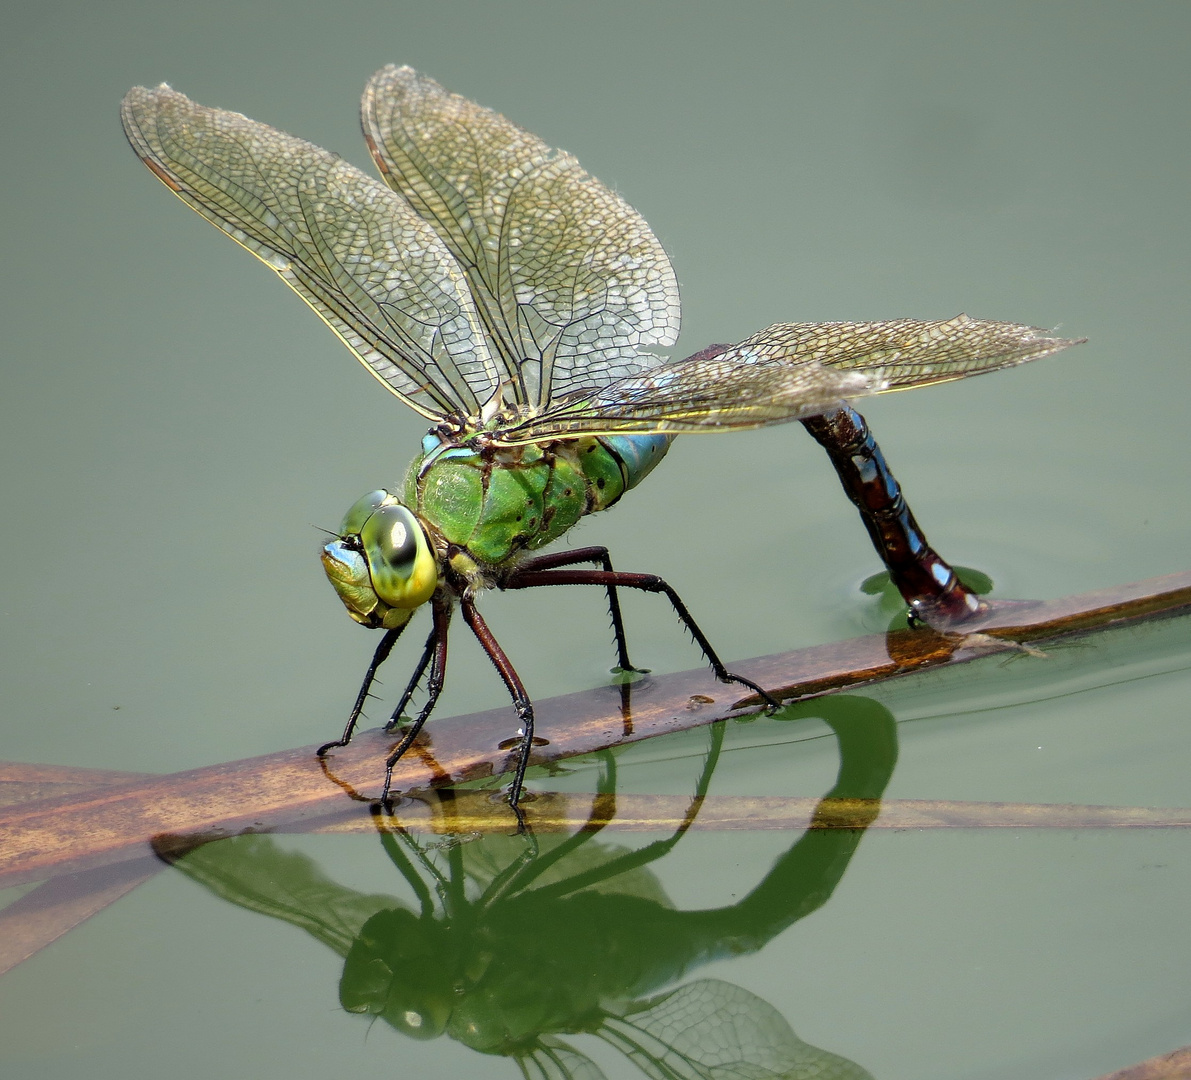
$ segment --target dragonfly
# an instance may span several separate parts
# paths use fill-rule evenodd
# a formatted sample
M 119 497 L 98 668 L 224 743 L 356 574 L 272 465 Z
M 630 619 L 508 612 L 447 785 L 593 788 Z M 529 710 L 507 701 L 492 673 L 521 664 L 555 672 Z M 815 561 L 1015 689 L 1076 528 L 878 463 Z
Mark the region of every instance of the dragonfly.
M 354 503 L 321 553 L 323 567 L 352 620 L 383 632 L 341 737 L 319 748 L 320 757 L 350 741 L 381 664 L 418 609 L 429 604 L 432 625 L 418 662 L 387 727 L 394 732 L 424 678 L 425 703 L 386 760 L 381 802 L 390 800 L 394 765 L 413 743 L 437 702 L 445 680 L 449 623 L 457 607 L 510 694 L 519 723 L 508 802 L 524 823 L 517 808 L 535 739 L 533 704 L 514 666 L 476 607 L 483 591 L 593 585 L 606 590 L 619 669 L 632 673 L 618 591 L 626 588 L 665 596 L 721 682 L 743 685 L 770 708 L 778 704 L 761 686 L 729 671 L 675 590 L 658 575 L 616 571 L 605 546 L 540 552 L 588 515 L 608 509 L 652 471 L 679 434 L 734 431 L 793 421 L 816 423 L 857 414 L 843 403 L 869 395 L 953 380 L 1047 356 L 1073 343 L 1033 327 L 971 318 L 774 324 L 733 345 L 714 345 L 679 361 L 660 353 L 677 342 L 680 310 L 676 273 L 643 217 L 566 153 L 407 66 L 386 66 L 370 79 L 362 97 L 362 129 L 380 180 L 317 146 L 236 113 L 199 105 L 167 85 L 129 90 L 121 106 L 124 130 L 136 154 L 178 197 L 269 267 L 311 307 L 386 389 L 431 425 L 398 490 L 379 487 Z

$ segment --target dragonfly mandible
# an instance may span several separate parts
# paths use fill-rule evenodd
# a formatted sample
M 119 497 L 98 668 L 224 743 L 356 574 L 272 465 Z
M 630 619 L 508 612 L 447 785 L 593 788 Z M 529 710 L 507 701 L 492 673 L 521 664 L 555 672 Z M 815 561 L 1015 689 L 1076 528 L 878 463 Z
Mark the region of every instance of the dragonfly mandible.
M 728 670 L 673 588 L 656 575 L 617 572 L 603 546 L 537 554 L 587 515 L 610 508 L 654 468 L 677 434 L 728 431 L 839 415 L 844 400 L 960 378 L 1046 356 L 1073 343 L 1028 326 L 972 319 L 773 325 L 732 346 L 715 346 L 680 361 L 654 354 L 678 340 L 679 298 L 676 276 L 660 243 L 636 210 L 582 169 L 575 158 L 408 67 L 387 66 L 370 79 L 362 99 L 363 133 L 383 184 L 319 147 L 233 112 L 201 106 L 167 86 L 131 89 L 121 106 L 125 132 L 137 155 L 176 195 L 267 265 L 307 302 L 380 382 L 432 425 L 398 492 L 379 488 L 355 502 L 321 555 L 325 571 L 354 621 L 385 630 L 341 738 L 320 748 L 320 755 L 350 741 L 377 670 L 418 608 L 430 604 L 433 628 L 389 726 L 392 731 L 424 677 L 428 700 L 386 761 L 382 801 L 389 799 L 392 771 L 435 707 L 445 676 L 449 622 L 456 606 L 492 661 L 512 698 L 521 725 L 509 803 L 516 809 L 534 741 L 534 709 L 520 677 L 475 607 L 482 591 L 584 584 L 606 589 L 620 668 L 631 670 L 617 593 L 623 587 L 666 595 L 720 680 L 742 684 L 773 705 L 764 689 Z

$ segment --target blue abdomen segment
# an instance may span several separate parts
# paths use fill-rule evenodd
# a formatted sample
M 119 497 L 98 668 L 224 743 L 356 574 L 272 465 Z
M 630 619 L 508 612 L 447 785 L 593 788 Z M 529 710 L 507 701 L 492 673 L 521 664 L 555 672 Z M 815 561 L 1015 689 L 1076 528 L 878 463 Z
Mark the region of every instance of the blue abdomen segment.
M 622 463 L 626 484 L 626 490 L 635 487 L 665 456 L 675 436 L 671 435 L 601 435 L 598 440 Z

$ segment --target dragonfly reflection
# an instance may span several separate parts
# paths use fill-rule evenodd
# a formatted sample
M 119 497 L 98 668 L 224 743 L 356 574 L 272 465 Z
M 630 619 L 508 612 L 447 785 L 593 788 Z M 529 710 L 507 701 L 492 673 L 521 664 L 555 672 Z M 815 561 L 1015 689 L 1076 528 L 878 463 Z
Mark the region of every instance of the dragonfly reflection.
M 758 951 L 777 935 L 826 902 L 845 871 L 897 761 L 893 716 L 874 701 L 845 695 L 808 702 L 785 715 L 821 717 L 833 728 L 841 753 L 838 779 L 827 797 L 869 800 L 854 829 L 809 829 L 778 859 L 763 879 L 733 904 L 700 910 L 675 910 L 649 865 L 665 856 L 685 835 L 709 786 L 725 725 L 712 725 L 712 743 L 687 816 L 669 836 L 632 851 L 604 841 L 592 831 L 532 837 L 500 835 L 427 845 L 380 820 L 384 851 L 412 891 L 413 901 L 355 892 L 326 878 L 306 855 L 282 852 L 269 837 L 247 836 L 216 842 L 185 854 L 164 839 L 157 846 L 161 855 L 225 900 L 298 926 L 345 958 L 338 995 L 346 1011 L 376 1018 L 412 1039 L 451 1038 L 478 1052 L 514 1060 L 524 1076 L 569 1080 L 597 1080 L 605 1074 L 568 1039 L 591 1034 L 626 1057 L 645 1076 L 667 1080 L 719 1078 L 865 1080 L 870 1074 L 850 1061 L 801 1041 L 773 1006 L 738 986 L 712 978 L 678 983 L 706 962 Z M 615 795 L 615 761 L 608 755 L 600 783 L 601 821 Z M 439 807 L 442 827 L 450 827 L 452 799 L 449 791 Z

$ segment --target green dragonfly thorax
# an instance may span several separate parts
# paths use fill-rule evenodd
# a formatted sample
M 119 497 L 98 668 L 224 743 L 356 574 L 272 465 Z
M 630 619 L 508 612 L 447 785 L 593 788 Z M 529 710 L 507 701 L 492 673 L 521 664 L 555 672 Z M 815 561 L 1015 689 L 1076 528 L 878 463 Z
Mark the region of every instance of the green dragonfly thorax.
M 481 439 L 462 445 L 429 437 L 423 442 L 423 454 L 410 465 L 405 482 L 405 501 L 414 507 L 430 533 L 440 535 L 450 550 L 465 551 L 495 583 L 515 566 L 522 552 L 537 550 L 559 538 L 585 516 L 608 508 L 627 490 L 636 485 L 664 455 L 671 441 L 667 436 L 615 437 L 588 437 L 512 446 L 485 445 Z

